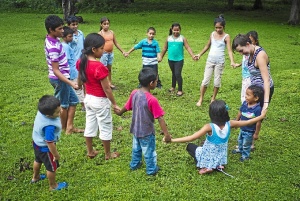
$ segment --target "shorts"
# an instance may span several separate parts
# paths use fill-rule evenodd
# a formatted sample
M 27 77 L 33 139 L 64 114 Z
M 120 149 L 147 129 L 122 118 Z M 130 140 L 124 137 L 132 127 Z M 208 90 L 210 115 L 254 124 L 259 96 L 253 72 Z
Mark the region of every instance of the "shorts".
M 79 102 L 79 101 L 74 89 L 69 85 L 62 81 L 58 79 L 51 79 L 51 78 L 49 79 L 51 84 L 55 90 L 54 96 L 60 100 L 61 107 L 64 108 L 69 108 L 69 106 L 73 106 L 78 104 Z
M 208 86 L 213 73 L 214 71 L 214 87 L 221 87 L 221 78 L 223 73 L 224 67 L 225 66 L 224 63 L 212 63 L 208 61 L 206 63 L 204 74 L 204 78 L 202 82 L 202 86 L 208 87 L 206 86 Z
M 75 92 L 78 98 L 80 103 L 83 103 L 84 102 L 84 98 L 85 94 L 84 93 L 84 89 L 77 89 L 79 90 L 75 90 Z M 71 81 L 77 84 L 77 78 L 76 78 Z
M 111 66 L 113 62 L 114 57 L 114 53 L 113 52 L 107 53 L 109 52 L 104 52 L 101 58 L 100 57 L 100 62 L 105 66 L 109 65 Z
M 86 137 L 96 137 L 99 129 L 100 133 L 99 138 L 102 140 L 111 140 L 112 138 L 112 132 L 113 128 L 111 110 L 111 103 L 108 98 L 104 97 L 97 97 L 92 95 L 86 94 L 86 96 L 84 100 L 86 111 L 86 123 L 84 135 Z
M 43 163 L 45 166 L 46 170 L 51 172 L 55 172 L 59 166 L 59 162 L 56 160 L 57 161 L 53 161 L 54 157 L 52 153 L 50 152 L 41 152 L 38 148 L 34 148 L 35 160 L 38 163 Z
M 241 97 L 241 99 L 242 104 L 245 100 L 245 97 L 247 88 L 251 85 L 251 81 L 250 77 L 246 78 L 243 78 L 242 81 Z

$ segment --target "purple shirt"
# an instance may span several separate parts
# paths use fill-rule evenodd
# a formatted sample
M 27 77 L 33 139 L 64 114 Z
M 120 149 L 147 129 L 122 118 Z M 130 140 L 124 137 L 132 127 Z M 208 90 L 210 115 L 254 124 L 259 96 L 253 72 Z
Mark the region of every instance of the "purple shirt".
M 130 97 L 125 105 L 126 110 L 132 110 L 133 112 L 132 117 L 132 121 L 130 131 L 134 135 L 139 138 L 145 137 L 152 134 L 152 133 L 155 134 L 154 123 L 154 119 L 158 118 L 164 115 L 164 112 L 159 103 L 157 99 L 149 92 L 144 92 L 140 90 L 135 90 L 131 93 Z
M 53 74 L 52 62 L 58 62 L 59 64 L 59 69 L 62 74 L 67 78 L 70 78 L 70 69 L 68 65 L 67 57 L 64 50 L 62 45 L 58 38 L 55 39 L 47 35 L 45 41 L 45 45 L 44 49 L 46 58 L 46 61 L 48 66 L 48 70 L 49 74 L 48 77 L 52 79 L 59 79 Z

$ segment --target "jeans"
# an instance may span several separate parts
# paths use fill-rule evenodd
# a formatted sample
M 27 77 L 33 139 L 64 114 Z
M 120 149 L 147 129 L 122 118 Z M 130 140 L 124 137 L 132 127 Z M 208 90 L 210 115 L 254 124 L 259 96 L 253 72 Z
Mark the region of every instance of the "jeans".
M 241 154 L 243 159 L 245 159 L 249 158 L 251 150 L 251 146 L 252 144 L 254 131 L 252 132 L 251 132 L 240 130 L 240 132 L 238 138 L 238 148 Z
M 107 53 L 109 52 L 104 52 L 100 59 L 100 62 L 105 66 L 109 65 L 111 66 L 113 62 L 114 57 L 114 53 L 113 52 Z
M 130 168 L 131 170 L 135 170 L 140 167 L 142 159 L 142 155 L 143 153 L 144 157 L 146 165 L 146 173 L 149 175 L 155 174 L 158 170 L 157 161 L 157 154 L 155 148 L 156 150 L 155 134 L 150 135 L 142 138 L 138 138 L 133 135 L 132 159 L 130 163 Z
M 69 85 L 62 81 L 58 79 L 51 79 L 50 77 L 50 83 L 53 87 L 55 90 L 54 96 L 60 100 L 61 107 L 64 108 L 69 108 L 69 106 L 74 106 L 78 104 L 79 102 L 79 100 L 76 94 L 74 89 Z

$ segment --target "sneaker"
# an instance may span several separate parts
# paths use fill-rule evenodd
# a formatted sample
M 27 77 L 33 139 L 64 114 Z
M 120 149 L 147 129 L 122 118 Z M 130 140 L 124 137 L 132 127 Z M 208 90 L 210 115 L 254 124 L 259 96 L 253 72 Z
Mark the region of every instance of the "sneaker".
M 59 182 L 57 187 L 54 189 L 51 190 L 54 191 L 60 190 L 64 188 L 67 188 L 68 187 L 68 183 L 66 182 Z
M 240 160 L 242 162 L 247 161 L 245 160 L 249 160 L 249 158 L 245 158 L 241 157 Z
M 234 154 L 241 153 L 239 149 L 234 149 L 233 151 L 232 149 L 232 154 Z
M 135 168 L 131 168 L 130 166 L 130 170 L 134 171 L 140 168 L 141 168 L 142 164 L 142 162 L 141 160 Z
M 154 176 L 158 173 L 158 172 L 160 169 L 158 165 L 156 168 L 156 171 L 153 173 L 147 175 Z

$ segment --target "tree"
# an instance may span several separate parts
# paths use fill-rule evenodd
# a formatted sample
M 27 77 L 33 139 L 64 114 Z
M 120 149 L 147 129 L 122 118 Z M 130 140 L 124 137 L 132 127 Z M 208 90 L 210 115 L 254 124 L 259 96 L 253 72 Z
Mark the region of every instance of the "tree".
M 64 19 L 65 21 L 68 17 L 68 16 L 77 14 L 75 12 L 75 2 L 77 1 L 73 0 L 62 0 L 62 7 L 64 15 Z
M 293 0 L 292 3 L 290 15 L 289 19 L 288 24 L 295 25 L 299 23 L 299 0 Z
M 262 0 L 255 0 L 253 7 L 254 10 L 263 9 Z

